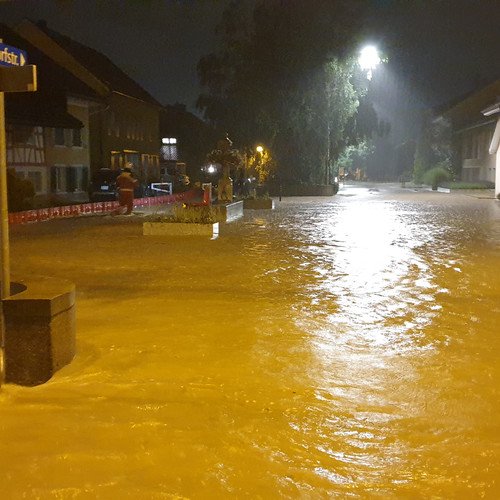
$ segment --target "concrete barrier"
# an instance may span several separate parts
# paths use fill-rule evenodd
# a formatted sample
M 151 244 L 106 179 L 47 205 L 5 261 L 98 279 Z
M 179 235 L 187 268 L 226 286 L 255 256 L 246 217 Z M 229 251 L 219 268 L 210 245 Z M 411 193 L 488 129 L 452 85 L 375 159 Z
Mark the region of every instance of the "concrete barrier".
M 237 201 L 232 203 L 222 204 L 215 204 L 211 206 L 212 211 L 217 222 L 229 222 L 239 218 L 243 216 L 243 201 Z
M 5 324 L 5 382 L 28 386 L 38 385 L 49 380 L 56 371 L 72 361 L 76 348 L 75 301 L 75 285 L 69 281 L 46 277 L 37 277 L 25 281 L 17 279 L 15 285 L 20 286 L 22 291 L 2 300 Z

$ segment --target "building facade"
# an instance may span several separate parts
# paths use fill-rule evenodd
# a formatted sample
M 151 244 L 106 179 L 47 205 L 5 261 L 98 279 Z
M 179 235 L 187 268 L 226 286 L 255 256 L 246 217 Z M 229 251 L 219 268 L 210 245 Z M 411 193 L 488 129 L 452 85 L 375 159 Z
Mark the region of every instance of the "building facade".
M 127 160 L 134 164 L 138 176 L 145 184 L 159 179 L 159 154 L 160 148 L 159 125 L 159 114 L 161 106 L 156 100 L 104 55 L 65 36 L 48 28 L 44 22 L 34 23 L 25 19 L 16 29 L 20 35 L 34 45 L 47 56 L 91 89 L 98 97 L 98 101 L 88 109 L 89 128 L 88 143 L 90 154 L 90 175 L 102 168 L 120 169 Z M 65 137 L 66 145 L 71 141 L 71 137 Z
M 15 171 L 17 177 L 30 180 L 35 190 L 34 207 L 83 202 L 88 199 L 87 189 L 90 166 L 89 130 L 90 108 L 95 105 L 98 96 L 89 88 L 45 55 L 36 47 L 17 33 L 4 25 L 0 25 L 0 36 L 7 43 L 27 51 L 29 63 L 37 65 L 38 90 L 34 92 L 20 93 L 9 93 L 5 94 L 6 144 L 7 166 Z
M 466 96 L 448 108 L 443 114 L 452 124 L 454 147 L 456 161 L 461 172 L 462 181 L 491 183 L 495 188 L 497 195 L 500 189 L 499 178 L 498 148 L 494 147 L 496 138 L 500 132 L 495 108 L 500 92 L 500 80 L 489 85 Z
M 488 151 L 491 163 L 491 167 L 495 172 L 495 196 L 500 199 L 500 100 L 482 111 L 483 115 L 486 117 L 492 117 L 496 119 L 495 128 L 491 137 Z

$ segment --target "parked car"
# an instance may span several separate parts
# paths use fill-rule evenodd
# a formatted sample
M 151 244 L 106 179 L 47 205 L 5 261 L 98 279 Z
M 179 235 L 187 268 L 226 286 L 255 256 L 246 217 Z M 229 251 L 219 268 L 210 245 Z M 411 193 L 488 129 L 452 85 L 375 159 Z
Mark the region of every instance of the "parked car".
M 89 190 L 89 198 L 91 202 L 108 201 L 113 201 L 117 199 L 117 190 L 116 179 L 120 173 L 120 170 L 113 170 L 109 168 L 102 168 L 93 176 Z

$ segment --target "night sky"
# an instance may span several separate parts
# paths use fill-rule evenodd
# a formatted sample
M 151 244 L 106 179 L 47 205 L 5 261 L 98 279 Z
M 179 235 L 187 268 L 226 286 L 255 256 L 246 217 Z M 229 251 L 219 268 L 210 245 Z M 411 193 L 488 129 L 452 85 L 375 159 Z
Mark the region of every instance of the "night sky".
M 24 17 L 34 20 L 45 19 L 50 27 L 104 53 L 163 104 L 185 103 L 192 111 L 200 90 L 198 84 L 196 66 L 200 57 L 214 50 L 216 43 L 215 28 L 229 0 L 19 0 L 15 1 L 0 1 L 0 21 L 12 25 Z M 376 41 L 386 48 L 391 58 L 388 67 L 394 79 L 399 79 L 433 105 L 448 101 L 478 86 L 500 77 L 500 58 L 497 53 L 500 42 L 500 0 L 371 0 L 381 30 Z M 252 6 L 255 0 L 239 0 Z
M 216 42 L 215 29 L 228 0 L 180 1 L 136 0 L 32 0 L 0 1 L 0 21 L 13 26 L 25 16 L 34 21 L 45 19 L 49 27 L 103 53 L 141 85 L 162 104 L 184 103 L 192 109 L 200 91 L 197 77 L 196 66 L 200 57 L 213 50 Z

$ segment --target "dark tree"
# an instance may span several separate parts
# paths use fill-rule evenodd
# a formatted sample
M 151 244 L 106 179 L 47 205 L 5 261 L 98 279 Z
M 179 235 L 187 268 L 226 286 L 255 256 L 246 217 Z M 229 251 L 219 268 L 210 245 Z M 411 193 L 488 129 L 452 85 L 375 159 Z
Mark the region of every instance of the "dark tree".
M 198 67 L 201 83 L 206 90 L 197 103 L 207 118 L 228 131 L 239 146 L 249 147 L 260 141 L 270 148 L 279 166 L 279 176 L 284 180 L 320 183 L 329 182 L 331 167 L 334 160 L 346 145 L 356 129 L 352 125 L 363 89 L 355 83 L 356 66 L 354 57 L 361 30 L 363 2 L 356 0 L 327 0 L 295 1 L 263 0 L 258 2 L 251 16 L 245 10 L 244 2 L 234 2 L 229 6 L 218 29 L 221 40 L 220 50 L 201 59 Z

